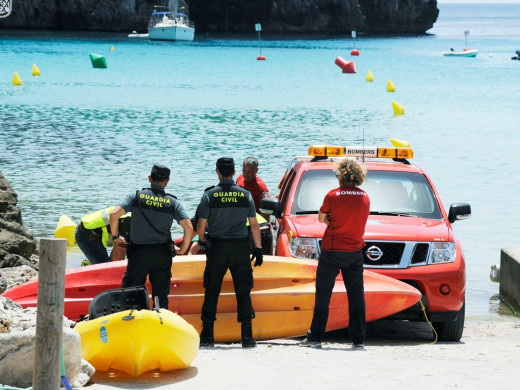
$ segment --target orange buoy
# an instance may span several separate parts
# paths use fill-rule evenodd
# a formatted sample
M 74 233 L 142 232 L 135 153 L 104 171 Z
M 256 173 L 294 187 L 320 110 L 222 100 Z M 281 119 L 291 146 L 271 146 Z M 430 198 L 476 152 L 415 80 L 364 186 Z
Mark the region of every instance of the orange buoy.
M 359 56 L 360 53 L 358 49 L 353 49 L 351 52 L 351 56 Z
M 257 57 L 257 60 L 261 60 L 265 61 L 266 59 L 266 57 L 262 55 L 261 55 Z
M 350 61 L 351 62 L 347 62 L 343 68 L 342 73 L 356 73 L 354 62 Z

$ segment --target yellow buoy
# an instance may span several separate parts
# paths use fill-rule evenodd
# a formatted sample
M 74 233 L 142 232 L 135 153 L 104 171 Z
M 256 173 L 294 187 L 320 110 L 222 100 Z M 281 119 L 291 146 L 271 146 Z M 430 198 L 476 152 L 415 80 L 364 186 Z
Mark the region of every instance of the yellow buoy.
M 40 75 L 40 71 L 38 67 L 37 68 L 36 64 L 33 64 L 32 67 L 32 76 L 38 76 Z
M 368 82 L 372 82 L 374 81 L 374 77 L 371 71 L 369 69 L 366 76 L 366 81 Z
M 392 104 L 394 115 L 404 115 L 404 107 L 396 102 L 394 101 L 393 100 Z
M 74 245 L 76 243 L 75 236 L 76 224 L 66 215 L 62 215 L 59 220 L 54 236 L 56 238 L 63 238 L 67 239 L 67 243 L 70 245 Z
M 112 51 L 116 50 L 115 49 L 113 45 L 110 47 L 111 52 Z
M 396 88 L 394 84 L 393 84 L 391 80 L 388 80 L 386 91 L 387 89 L 387 92 L 395 92 Z
M 392 138 L 391 141 L 392 145 L 396 147 L 411 147 L 410 143 L 407 141 L 394 138 Z
M 22 83 L 22 81 L 20 77 L 17 72 L 15 72 L 13 77 L 12 84 L 15 85 L 21 85 Z

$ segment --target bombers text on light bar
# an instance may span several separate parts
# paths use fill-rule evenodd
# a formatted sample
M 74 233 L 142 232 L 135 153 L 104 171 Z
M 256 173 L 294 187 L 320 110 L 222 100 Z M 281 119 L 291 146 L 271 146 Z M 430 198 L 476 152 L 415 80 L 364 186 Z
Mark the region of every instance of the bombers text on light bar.
M 309 156 L 326 157 L 358 157 L 381 158 L 387 158 L 408 159 L 413 158 L 413 152 L 411 148 L 407 147 L 364 147 L 354 146 L 350 147 L 327 145 L 311 145 L 308 151 Z

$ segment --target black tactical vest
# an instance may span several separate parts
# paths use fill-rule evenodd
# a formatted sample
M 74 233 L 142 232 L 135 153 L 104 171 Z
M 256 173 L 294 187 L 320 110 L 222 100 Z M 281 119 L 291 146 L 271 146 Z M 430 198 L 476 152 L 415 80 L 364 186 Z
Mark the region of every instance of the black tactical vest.
M 173 222 L 176 209 L 176 197 L 158 190 L 149 188 L 145 188 L 140 191 L 136 191 L 136 195 L 131 210 L 132 214 L 130 234 L 130 241 L 135 244 L 152 244 L 167 243 L 172 241 L 170 230 Z
M 235 184 L 220 184 L 205 192 L 209 199 L 209 206 L 210 212 L 208 220 L 208 232 L 212 237 L 225 239 L 238 238 L 246 238 L 248 235 L 246 224 L 252 200 L 249 191 Z

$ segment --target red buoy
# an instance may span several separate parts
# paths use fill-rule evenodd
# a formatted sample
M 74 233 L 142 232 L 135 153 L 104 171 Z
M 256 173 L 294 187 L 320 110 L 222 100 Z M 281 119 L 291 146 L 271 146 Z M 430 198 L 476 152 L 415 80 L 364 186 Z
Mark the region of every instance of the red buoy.
M 359 54 L 360 54 L 358 49 L 353 49 L 351 52 L 351 56 L 359 56 Z
M 258 55 L 257 60 L 264 60 L 265 62 L 266 58 L 266 57 L 262 55 L 260 56 L 259 57 Z
M 343 68 L 342 73 L 356 73 L 354 62 L 350 61 L 352 62 L 347 62 Z
M 342 69 L 342 73 L 356 73 L 354 63 L 351 61 L 347 61 L 343 58 L 339 56 L 339 57 L 336 58 L 335 63 L 338 66 Z
M 340 56 L 338 56 L 335 61 L 335 64 L 342 69 L 343 69 L 347 62 L 345 59 Z

